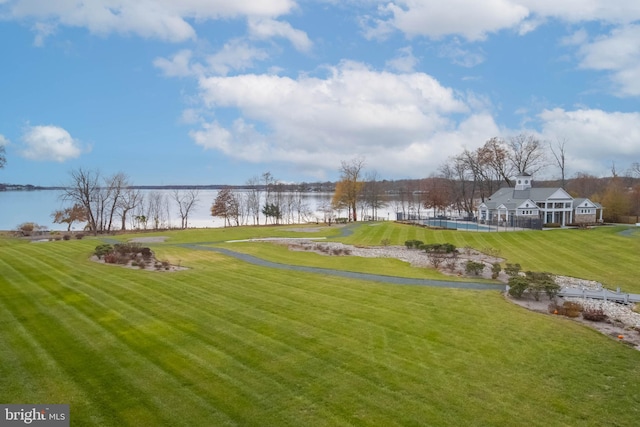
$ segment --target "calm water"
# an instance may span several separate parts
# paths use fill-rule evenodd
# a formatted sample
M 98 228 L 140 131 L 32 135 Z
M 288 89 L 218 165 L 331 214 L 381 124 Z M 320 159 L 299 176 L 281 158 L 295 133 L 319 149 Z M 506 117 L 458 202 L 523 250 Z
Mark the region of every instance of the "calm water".
M 15 230 L 19 224 L 26 222 L 33 222 L 46 227 L 50 230 L 66 231 L 67 224 L 53 224 L 51 216 L 52 212 L 67 207 L 71 204 L 60 199 L 61 192 L 56 190 L 42 190 L 40 191 L 0 191 L 0 230 Z M 218 190 L 200 190 L 197 204 L 189 216 L 188 226 L 200 228 L 209 227 L 224 227 L 223 219 L 211 217 L 210 208 L 218 193 Z M 322 204 L 331 200 L 331 194 L 314 194 L 305 194 L 305 203 L 313 213 L 312 217 L 318 216 L 322 221 L 322 214 L 318 210 Z M 167 198 L 169 204 L 168 221 L 172 227 L 180 227 L 180 217 L 176 203 L 171 198 L 172 190 L 153 190 L 155 193 L 160 193 Z M 81 230 L 84 224 L 74 223 L 72 229 Z M 152 190 L 143 190 L 141 192 L 147 197 Z M 128 223 L 126 228 L 132 228 L 132 224 Z M 265 223 L 263 218 L 260 223 Z

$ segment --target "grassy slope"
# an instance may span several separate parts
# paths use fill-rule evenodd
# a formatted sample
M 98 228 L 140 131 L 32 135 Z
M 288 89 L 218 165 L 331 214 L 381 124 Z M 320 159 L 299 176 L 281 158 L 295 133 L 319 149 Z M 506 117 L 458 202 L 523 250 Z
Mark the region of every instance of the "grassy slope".
M 157 273 L 94 264 L 86 259 L 97 241 L 89 240 L 32 244 L 0 239 L 0 376 L 0 402 L 70 403 L 73 425 L 576 425 L 636 425 L 640 395 L 639 353 L 567 320 L 530 313 L 504 302 L 497 293 L 385 285 L 258 268 L 214 253 L 158 244 L 156 248 L 163 258 L 178 259 L 192 270 L 176 273 Z M 375 228 L 363 228 L 347 241 L 378 244 L 383 237 L 400 242 L 410 238 L 472 239 L 466 233 L 437 235 L 389 224 Z M 173 241 L 222 241 L 232 234 L 234 238 L 255 237 L 255 230 L 170 233 Z M 484 236 L 481 247 L 496 245 L 496 237 Z
M 523 270 L 542 271 L 599 281 L 613 289 L 620 287 L 626 292 L 640 293 L 640 284 L 637 279 L 640 275 L 640 264 L 638 257 L 640 253 L 640 230 L 636 230 L 630 235 L 619 234 L 628 227 L 604 227 L 587 230 L 560 230 L 509 232 L 491 233 L 435 230 L 393 223 L 388 223 L 371 227 L 364 226 L 356 230 L 353 235 L 343 240 L 348 243 L 378 245 L 384 239 L 389 239 L 392 244 L 403 244 L 405 240 L 418 239 L 428 243 L 452 243 L 459 247 L 470 246 L 479 250 L 490 248 L 499 250 L 500 256 L 506 259 L 506 263 L 520 263 Z

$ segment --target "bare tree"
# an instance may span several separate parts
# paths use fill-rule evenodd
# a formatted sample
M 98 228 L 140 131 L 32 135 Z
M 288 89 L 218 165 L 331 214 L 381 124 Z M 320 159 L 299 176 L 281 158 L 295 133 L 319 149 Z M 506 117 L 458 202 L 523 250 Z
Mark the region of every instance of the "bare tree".
M 640 177 L 640 163 L 638 162 L 633 162 L 630 168 L 630 174 Z
M 6 154 L 5 147 L 2 145 L 0 145 L 0 169 L 4 168 L 4 167 L 6 163 Z
M 365 164 L 364 158 L 359 157 L 351 160 L 350 162 L 342 161 L 340 170 L 341 174 L 341 180 L 344 184 L 345 200 L 351 212 L 353 221 L 357 221 L 357 204 L 363 186 L 361 174 Z
M 99 185 L 100 175 L 98 171 L 91 171 L 80 168 L 70 172 L 71 182 L 66 186 L 61 196 L 63 200 L 70 201 L 74 203 L 83 206 L 87 214 L 87 226 L 95 235 L 99 231 L 96 219 L 96 213 L 99 207 L 99 199 L 100 187 Z
M 506 142 L 502 138 L 494 137 L 485 142 L 486 143 L 475 152 L 475 167 L 471 160 L 472 156 L 465 156 L 469 168 L 473 170 L 475 168 L 474 173 L 477 181 L 482 181 L 486 190 L 489 195 L 493 194 L 494 187 L 498 187 L 501 180 L 504 181 L 508 186 L 512 186 L 513 165 L 510 160 L 511 156 L 510 149 Z
M 374 220 L 378 220 L 378 209 L 383 208 L 386 204 L 382 196 L 382 189 L 379 181 L 378 180 L 378 173 L 374 170 L 367 173 L 363 189 L 363 201 L 365 206 L 370 209 L 371 215 Z
M 452 204 L 451 196 L 446 180 L 440 177 L 431 176 L 425 180 L 424 187 L 426 194 L 423 200 L 423 206 L 428 209 L 433 209 L 434 215 L 440 211 L 446 211 L 446 208 Z
M 472 215 L 475 209 L 474 199 L 475 197 L 478 175 L 470 165 L 468 161 L 468 157 L 463 154 L 450 158 L 448 162 L 443 165 L 440 169 L 441 176 L 448 182 L 449 186 L 450 202 L 457 205 L 459 209 L 464 210 L 468 215 Z
M 248 190 L 246 198 L 246 206 L 249 216 L 251 216 L 254 225 L 259 225 L 260 220 L 261 204 L 261 197 L 262 193 L 261 184 L 261 177 L 256 176 L 249 179 L 246 183 Z
M 154 230 L 168 227 L 170 223 L 169 210 L 169 204 L 165 195 L 160 192 L 155 191 L 150 193 L 147 198 L 147 204 L 145 218 L 145 223 L 151 221 Z
M 188 217 L 192 209 L 197 205 L 199 192 L 197 189 L 190 189 L 183 192 L 177 189 L 172 192 L 173 200 L 178 204 L 179 213 L 181 220 L 181 228 L 186 229 L 188 225 Z
M 124 230 L 126 229 L 126 221 L 128 213 L 134 209 L 143 202 L 143 197 L 139 190 L 129 188 L 124 191 L 117 207 L 121 221 L 121 229 Z
M 547 164 L 547 161 L 542 143 L 532 135 L 520 134 L 513 137 L 509 138 L 508 143 L 510 150 L 510 160 L 515 172 L 522 174 L 527 173 L 532 175 L 544 168 Z
M 555 147 L 549 143 L 550 150 L 554 157 L 556 161 L 556 165 L 559 167 L 561 175 L 561 187 L 565 189 L 566 183 L 566 174 L 565 176 L 566 168 L 566 138 L 561 140 L 557 140 Z
M 102 206 L 101 215 L 104 219 L 102 230 L 111 231 L 114 216 L 121 201 L 121 198 L 124 192 L 129 185 L 128 178 L 125 174 L 120 172 L 113 175 L 105 180 L 105 186 L 101 188 L 102 200 Z
M 576 176 L 568 182 L 567 189 L 574 197 L 587 197 L 591 199 L 601 197 L 605 189 L 604 181 L 593 175 L 587 173 L 579 172 L 574 175 Z

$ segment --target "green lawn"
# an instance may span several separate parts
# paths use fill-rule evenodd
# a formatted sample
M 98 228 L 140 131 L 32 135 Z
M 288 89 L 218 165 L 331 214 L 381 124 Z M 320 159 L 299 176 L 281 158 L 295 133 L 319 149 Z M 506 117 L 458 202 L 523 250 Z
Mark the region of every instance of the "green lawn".
M 271 227 L 160 233 L 171 238 L 166 243 L 153 245 L 159 257 L 190 267 L 187 271 L 168 273 L 127 269 L 90 262 L 88 256 L 99 242 L 93 239 L 36 243 L 0 238 L 0 403 L 69 403 L 73 425 L 136 426 L 182 426 L 247 425 L 265 426 L 402 425 L 546 425 L 637 425 L 640 409 L 640 352 L 566 319 L 531 313 L 507 302 L 496 292 L 390 285 L 252 266 L 214 252 L 191 250 L 174 244 L 284 235 L 301 237 L 299 232 Z M 624 238 L 611 231 L 592 230 L 562 235 L 563 231 L 504 234 L 434 232 L 390 223 L 371 227 L 365 224 L 348 237 L 340 237 L 337 227 L 303 235 L 323 235 L 358 244 L 376 244 L 387 238 L 397 245 L 411 238 L 501 249 L 501 253 L 528 268 L 559 269 L 551 243 L 535 251 L 528 264 L 519 258 L 527 254 L 521 243 L 568 242 L 564 250 L 582 250 L 587 236 L 593 236 L 597 246 L 637 253 L 639 235 Z M 572 271 L 582 278 L 618 260 L 611 254 L 596 263 L 578 263 L 579 255 L 572 254 Z M 326 267 L 347 269 L 328 257 L 304 258 L 293 252 L 289 256 L 300 264 L 325 262 Z M 622 278 L 633 275 L 635 265 L 618 274 Z M 399 271 L 409 274 L 407 266 L 397 265 Z M 258 255 L 268 256 L 261 243 Z
M 345 243 L 379 245 L 382 240 L 389 239 L 392 244 L 403 244 L 405 240 L 416 239 L 429 243 L 452 243 L 461 248 L 469 246 L 479 250 L 490 249 L 497 249 L 501 257 L 506 259 L 505 263 L 520 263 L 523 270 L 540 271 L 599 281 L 611 289 L 621 287 L 625 292 L 640 293 L 640 229 L 633 228 L 631 233 L 626 234 L 621 231 L 630 229 L 624 226 L 614 227 L 601 227 L 587 230 L 565 229 L 538 231 L 504 232 L 483 232 L 436 230 L 394 223 L 385 223 L 371 226 L 366 225 L 356 229 L 354 234 L 341 240 Z

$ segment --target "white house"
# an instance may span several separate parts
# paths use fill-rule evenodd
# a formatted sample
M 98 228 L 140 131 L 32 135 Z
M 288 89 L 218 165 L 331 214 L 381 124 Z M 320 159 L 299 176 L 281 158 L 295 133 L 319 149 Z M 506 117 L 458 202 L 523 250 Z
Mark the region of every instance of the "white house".
M 600 219 L 602 222 L 602 206 L 585 198 L 575 199 L 562 188 L 532 188 L 532 177 L 526 173 L 516 177 L 515 187 L 502 188 L 478 206 L 478 220 L 486 222 L 499 222 L 513 224 L 518 220 L 527 219 L 540 219 L 542 224 L 555 223 L 565 226 L 569 224 L 578 224 L 597 223 L 596 214 L 599 209 Z

